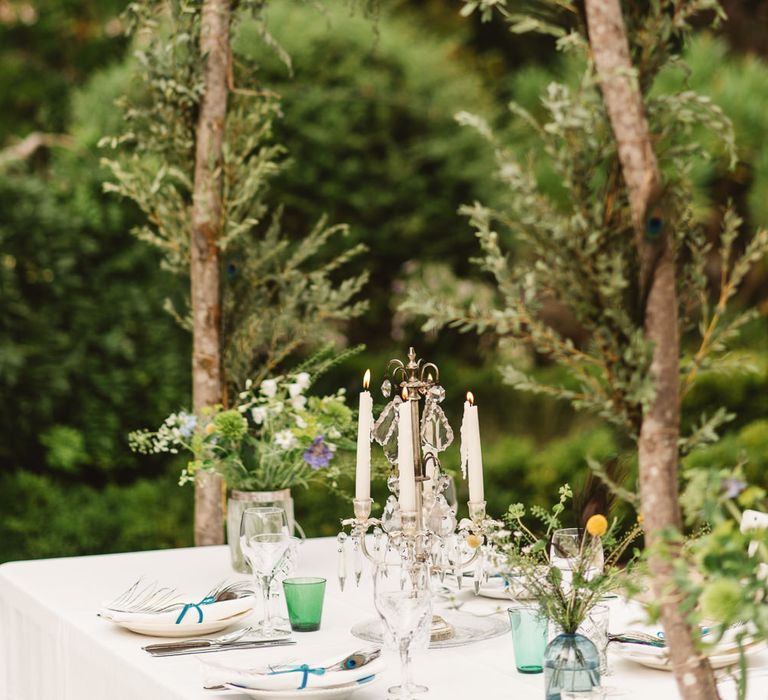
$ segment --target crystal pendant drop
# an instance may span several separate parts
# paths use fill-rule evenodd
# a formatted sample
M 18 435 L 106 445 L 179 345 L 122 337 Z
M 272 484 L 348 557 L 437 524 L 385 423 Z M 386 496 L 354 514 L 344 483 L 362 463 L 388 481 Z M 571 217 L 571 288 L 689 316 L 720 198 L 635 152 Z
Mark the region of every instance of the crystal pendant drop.
M 355 539 L 353 545 L 353 568 L 355 577 L 356 585 L 359 586 L 363 568 L 363 556 L 357 539 Z
M 438 565 L 439 579 L 442 584 L 444 581 L 448 566 L 447 556 L 445 543 L 441 542 L 440 548 L 438 556 Z
M 483 568 L 484 570 L 482 552 L 479 552 L 475 565 L 474 570 L 473 582 L 475 595 L 479 595 L 481 585 L 483 576 Z
M 343 591 L 346 578 L 346 566 L 345 545 L 347 538 L 346 533 L 342 532 L 337 535 L 338 550 L 337 548 L 338 555 L 337 572 L 341 591 Z
M 402 401 L 401 397 L 397 396 L 386 405 L 378 419 L 375 422 L 372 431 L 372 437 L 378 444 L 382 446 L 386 457 L 391 464 L 397 464 L 397 447 L 398 407 Z
M 445 396 L 445 390 L 442 386 L 438 385 L 434 385 L 428 390 L 430 400 L 440 403 L 444 400 Z
M 395 496 L 391 495 L 388 498 L 383 511 L 381 522 L 382 529 L 387 533 L 402 530 L 402 523 L 399 504 Z
M 382 557 L 382 541 L 383 533 L 380 527 L 375 527 L 373 530 L 373 549 L 374 559 L 377 564 L 383 561 L 384 557 Z
M 423 415 L 421 427 L 421 438 L 427 447 L 434 449 L 437 452 L 442 452 L 453 443 L 454 436 L 453 431 L 442 409 L 434 402 L 428 402 Z
M 385 398 L 389 398 L 391 394 L 392 390 L 392 385 L 389 379 L 385 379 L 381 386 L 381 390 L 382 394 Z
M 399 496 L 399 477 L 393 473 L 388 477 L 387 482 L 387 486 L 389 491 L 396 496 Z

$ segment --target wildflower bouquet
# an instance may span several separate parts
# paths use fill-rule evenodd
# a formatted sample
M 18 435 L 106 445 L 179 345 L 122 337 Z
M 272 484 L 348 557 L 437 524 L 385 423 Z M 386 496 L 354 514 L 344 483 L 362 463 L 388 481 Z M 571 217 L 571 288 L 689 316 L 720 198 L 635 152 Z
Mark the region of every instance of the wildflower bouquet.
M 504 518 L 507 529 L 498 533 L 492 543 L 496 554 L 496 562 L 505 577 L 539 606 L 543 614 L 567 633 L 574 633 L 605 594 L 622 587 L 627 573 L 618 567 L 618 560 L 641 532 L 638 524 L 621 537 L 618 533 L 619 524 L 615 519 L 610 525 L 605 515 L 595 514 L 588 520 L 575 548 L 567 551 L 559 551 L 553 536 L 561 526 L 560 517 L 572 493 L 568 484 L 559 489 L 559 502 L 549 511 L 534 505 L 529 513 L 543 525 L 543 532 L 535 535 L 536 526 L 525 524 L 526 508 L 520 503 L 510 506 Z M 570 580 L 564 580 L 564 569 L 568 575 Z
M 334 487 L 345 468 L 351 467 L 355 440 L 354 412 L 345 404 L 345 391 L 341 388 L 334 394 L 322 397 L 306 395 L 313 379 L 308 372 L 301 372 L 264 380 L 256 387 L 249 380 L 235 407 L 225 410 L 219 406 L 206 409 L 199 416 L 183 412 L 171 414 L 157 431 L 137 431 L 129 435 L 130 448 L 143 453 L 191 453 L 192 458 L 181 472 L 180 484 L 192 481 L 197 470 L 205 470 L 220 473 L 232 489 L 269 491 L 298 486 L 307 486 L 314 481 L 323 481 Z

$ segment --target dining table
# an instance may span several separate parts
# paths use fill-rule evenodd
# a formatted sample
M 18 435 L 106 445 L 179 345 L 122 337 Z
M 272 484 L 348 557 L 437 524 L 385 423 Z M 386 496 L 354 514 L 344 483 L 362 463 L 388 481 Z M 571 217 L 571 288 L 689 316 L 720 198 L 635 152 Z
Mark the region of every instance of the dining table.
M 350 633 L 353 625 L 376 616 L 371 571 L 368 562 L 358 583 L 352 574 L 342 587 L 337 576 L 337 544 L 334 538 L 309 538 L 300 545 L 296 569 L 297 576 L 319 576 L 328 579 L 320 629 L 312 632 L 293 632 L 294 646 L 154 658 L 141 648 L 151 642 L 168 641 L 136 634 L 97 615 L 100 606 L 119 595 L 140 577 L 194 595 L 206 592 L 220 580 L 248 578 L 233 571 L 226 545 L 9 562 L 0 566 L 0 700 L 215 700 L 247 698 L 237 690 L 205 689 L 204 661 L 257 665 L 281 662 L 288 655 L 302 661 L 368 646 Z M 521 674 L 515 668 L 512 637 L 508 630 L 495 637 L 457 647 L 426 649 L 414 655 L 414 680 L 429 687 L 427 700 L 545 700 L 543 674 Z M 609 673 L 602 679 L 606 697 L 633 700 L 665 700 L 680 697 L 671 672 L 646 668 L 614 652 L 609 644 Z M 511 601 L 476 597 L 470 583 L 460 589 L 435 581 L 433 611 L 457 611 L 470 616 L 506 621 Z M 388 687 L 399 682 L 399 659 L 393 652 L 384 651 L 385 667 L 377 683 L 355 690 L 355 700 L 386 698 Z M 768 650 L 750 655 L 749 700 L 768 699 Z M 611 632 L 620 632 L 640 622 L 642 607 L 616 597 L 609 601 Z M 722 698 L 736 697 L 736 684 L 725 678 L 721 687 Z

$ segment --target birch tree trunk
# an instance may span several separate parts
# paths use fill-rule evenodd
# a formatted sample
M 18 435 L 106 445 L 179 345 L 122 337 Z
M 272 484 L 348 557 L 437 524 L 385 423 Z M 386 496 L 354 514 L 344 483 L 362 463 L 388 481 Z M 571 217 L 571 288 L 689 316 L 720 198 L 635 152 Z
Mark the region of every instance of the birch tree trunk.
M 193 405 L 195 411 L 223 402 L 221 367 L 220 320 L 221 315 L 218 242 L 222 226 L 222 153 L 227 107 L 227 78 L 231 13 L 230 0 L 204 0 L 202 8 L 200 46 L 204 62 L 204 89 L 197 128 L 191 239 L 191 303 L 193 322 L 193 352 L 192 357 Z M 223 525 L 224 485 L 220 476 L 198 473 L 195 491 L 195 545 L 223 544 Z
M 684 700 L 713 700 L 719 697 L 709 661 L 696 649 L 693 632 L 678 604 L 683 596 L 671 579 L 675 550 L 659 553 L 663 530 L 681 530 L 677 475 L 680 402 L 678 310 L 674 251 L 665 233 L 652 239 L 645 235 L 649 212 L 660 192 L 660 177 L 641 94 L 634 78 L 620 0 L 585 0 L 590 42 L 608 114 L 617 143 L 623 175 L 628 191 L 636 245 L 640 262 L 640 287 L 644 302 L 645 335 L 653 344 L 651 374 L 655 388 L 655 399 L 643 416 L 638 445 L 641 501 L 647 542 L 652 549 L 649 563 L 655 599 L 661 602 L 661 617 L 679 690 Z

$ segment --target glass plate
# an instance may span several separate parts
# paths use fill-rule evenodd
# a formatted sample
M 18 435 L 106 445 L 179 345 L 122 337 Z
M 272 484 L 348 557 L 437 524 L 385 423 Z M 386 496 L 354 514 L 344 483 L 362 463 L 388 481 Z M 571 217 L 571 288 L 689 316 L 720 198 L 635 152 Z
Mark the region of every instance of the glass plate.
M 510 632 L 509 622 L 506 618 L 484 617 L 478 617 L 467 613 L 440 611 L 439 615 L 454 627 L 454 635 L 448 639 L 432 641 L 429 647 L 430 649 L 455 647 L 493 638 Z M 383 644 L 382 622 L 379 618 L 363 620 L 352 627 L 351 633 L 360 639 L 377 644 Z

